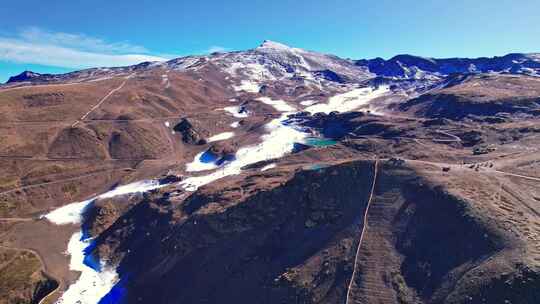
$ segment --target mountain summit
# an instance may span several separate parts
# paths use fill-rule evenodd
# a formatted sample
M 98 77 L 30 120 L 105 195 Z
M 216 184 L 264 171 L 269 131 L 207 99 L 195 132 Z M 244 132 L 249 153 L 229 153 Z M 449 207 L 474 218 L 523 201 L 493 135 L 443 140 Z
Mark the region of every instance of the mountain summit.
M 285 49 L 283 50 L 291 49 L 291 47 L 281 43 L 269 40 L 264 40 L 262 44 L 258 47 L 260 48 L 264 48 L 281 49 Z

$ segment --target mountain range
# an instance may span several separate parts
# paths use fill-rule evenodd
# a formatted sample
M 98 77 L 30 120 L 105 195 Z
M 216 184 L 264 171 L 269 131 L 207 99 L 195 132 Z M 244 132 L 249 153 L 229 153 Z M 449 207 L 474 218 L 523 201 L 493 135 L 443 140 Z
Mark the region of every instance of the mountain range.
M 163 64 L 173 68 L 178 66 L 189 67 L 181 64 L 190 60 L 211 61 L 219 61 L 224 59 L 223 57 L 241 62 L 257 60 L 259 55 L 264 55 L 270 64 L 276 64 L 291 72 L 322 72 L 329 80 L 340 81 L 340 76 L 355 76 L 356 80 L 362 80 L 373 77 L 387 77 L 395 79 L 430 79 L 447 77 L 452 74 L 506 73 L 540 76 L 540 54 L 523 54 L 519 53 L 509 54 L 501 57 L 463 58 L 454 58 L 442 59 L 428 58 L 411 55 L 398 55 L 386 60 L 382 58 L 354 60 L 346 60 L 330 55 L 325 55 L 294 48 L 275 42 L 266 40 L 256 49 L 245 52 L 228 53 L 226 57 L 219 53 L 214 53 L 208 56 L 186 57 L 171 60 Z M 62 75 L 42 74 L 26 71 L 16 76 L 11 77 L 6 83 L 23 82 L 46 82 L 69 78 L 76 78 L 83 74 L 99 73 L 101 69 L 91 69 Z M 155 66 L 151 63 L 142 63 L 129 69 L 148 68 Z

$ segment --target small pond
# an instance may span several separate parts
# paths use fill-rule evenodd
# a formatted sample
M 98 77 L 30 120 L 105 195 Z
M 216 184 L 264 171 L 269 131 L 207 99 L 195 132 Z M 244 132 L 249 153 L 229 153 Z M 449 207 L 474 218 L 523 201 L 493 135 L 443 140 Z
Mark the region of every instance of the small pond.
M 305 140 L 306 145 L 313 147 L 325 147 L 335 145 L 337 144 L 337 141 L 331 139 L 325 138 L 310 137 Z

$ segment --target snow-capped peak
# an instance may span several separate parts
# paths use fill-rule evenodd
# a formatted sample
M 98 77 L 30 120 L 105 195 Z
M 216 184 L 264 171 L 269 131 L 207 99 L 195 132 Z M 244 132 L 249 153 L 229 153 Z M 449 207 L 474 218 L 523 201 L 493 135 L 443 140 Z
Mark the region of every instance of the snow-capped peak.
M 531 59 L 536 61 L 540 61 L 540 53 L 531 53 L 526 55 Z
M 284 44 L 277 42 L 276 42 L 269 40 L 264 40 L 263 43 L 257 48 L 275 49 L 288 50 L 292 49 L 292 48 Z

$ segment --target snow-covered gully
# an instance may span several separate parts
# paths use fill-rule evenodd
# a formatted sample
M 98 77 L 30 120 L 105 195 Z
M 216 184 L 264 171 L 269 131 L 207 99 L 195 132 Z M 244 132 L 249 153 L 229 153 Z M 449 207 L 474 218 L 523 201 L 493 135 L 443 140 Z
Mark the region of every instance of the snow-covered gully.
M 70 255 L 70 270 L 81 272 L 77 281 L 70 285 L 57 302 L 60 304 L 96 304 L 105 296 L 119 280 L 116 270 L 113 266 L 107 265 L 105 261 L 96 261 L 98 265 L 92 265 L 88 260 L 86 254 L 87 248 L 92 245 L 92 238 L 85 235 L 86 234 L 81 230 L 73 234 L 69 242 L 66 253 Z M 80 202 L 71 203 L 55 210 L 45 215 L 44 218 L 58 225 L 77 224 L 81 224 L 84 211 L 97 199 L 109 198 L 127 194 L 144 192 L 165 186 L 157 181 L 151 180 L 132 183 L 117 187 L 112 190 L 87 200 Z

